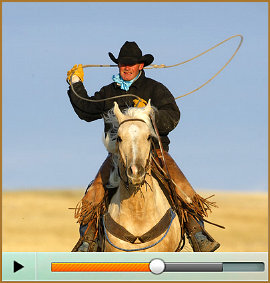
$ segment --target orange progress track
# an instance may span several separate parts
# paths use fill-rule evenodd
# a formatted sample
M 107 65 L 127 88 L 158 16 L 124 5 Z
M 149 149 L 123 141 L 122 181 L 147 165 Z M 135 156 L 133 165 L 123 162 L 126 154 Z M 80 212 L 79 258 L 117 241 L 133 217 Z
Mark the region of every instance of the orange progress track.
M 150 272 L 149 265 L 149 263 L 52 263 L 51 266 L 51 271 L 54 272 Z

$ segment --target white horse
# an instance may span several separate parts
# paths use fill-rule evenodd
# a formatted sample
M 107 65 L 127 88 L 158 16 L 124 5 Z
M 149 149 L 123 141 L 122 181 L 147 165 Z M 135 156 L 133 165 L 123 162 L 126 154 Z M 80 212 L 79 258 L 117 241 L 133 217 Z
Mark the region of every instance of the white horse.
M 116 102 L 113 110 L 114 114 L 107 117 L 116 127 L 109 133 L 105 141 L 105 145 L 108 151 L 112 153 L 115 164 L 115 170 L 111 173 L 110 180 L 111 185 L 118 187 L 109 204 L 107 213 L 103 217 L 104 236 L 103 245 L 103 251 L 108 252 L 134 251 L 147 252 L 172 252 L 176 251 L 181 240 L 181 226 L 176 212 L 172 209 L 157 180 L 152 176 L 151 169 L 153 159 L 151 153 L 151 139 L 156 136 L 151 124 L 150 117 L 154 112 L 149 101 L 145 108 L 128 108 L 125 113 L 121 112 Z

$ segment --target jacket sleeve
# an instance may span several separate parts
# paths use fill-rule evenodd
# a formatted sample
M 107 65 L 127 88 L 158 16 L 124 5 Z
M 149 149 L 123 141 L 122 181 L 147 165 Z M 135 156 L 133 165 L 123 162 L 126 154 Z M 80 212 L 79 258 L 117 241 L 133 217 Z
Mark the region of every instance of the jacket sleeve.
M 160 84 L 158 84 L 155 90 L 155 93 L 152 99 L 153 99 L 153 105 L 158 109 L 155 113 L 155 119 L 156 123 L 159 133 L 161 136 L 166 135 L 175 128 L 180 120 L 180 111 L 175 101 L 175 99 L 171 93 L 164 85 Z
M 72 91 L 71 87 L 69 87 L 68 94 L 72 105 L 74 109 L 74 110 L 79 117 L 79 118 L 88 122 L 96 120 L 102 118 L 102 115 L 104 111 L 104 102 L 92 102 L 84 100 L 80 98 Z M 94 96 L 90 97 L 87 94 L 87 92 L 82 82 L 78 82 L 73 84 L 73 87 L 75 91 L 79 96 L 87 99 L 96 100 L 105 98 L 105 91 L 103 87 L 99 92 L 96 92 Z

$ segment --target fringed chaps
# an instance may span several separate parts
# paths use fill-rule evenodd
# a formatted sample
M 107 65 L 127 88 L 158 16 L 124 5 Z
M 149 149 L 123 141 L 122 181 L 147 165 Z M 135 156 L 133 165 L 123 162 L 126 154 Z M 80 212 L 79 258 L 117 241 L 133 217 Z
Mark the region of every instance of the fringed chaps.
M 176 199 L 172 195 L 171 189 L 165 176 L 156 166 L 152 165 L 152 170 L 154 174 L 163 185 L 170 203 L 174 207 L 177 200 L 178 214 L 180 217 L 181 225 L 184 225 L 188 220 L 188 214 L 193 215 L 198 221 L 208 216 L 208 212 L 211 212 L 211 207 L 217 207 L 215 202 L 208 201 L 210 197 L 204 198 L 197 194 L 192 187 L 182 172 L 168 152 L 164 152 L 164 156 L 171 179 L 173 180 Z M 103 163 L 95 179 L 83 198 L 77 205 L 75 211 L 75 216 L 80 224 L 85 225 L 92 221 L 98 230 L 100 216 L 106 212 L 109 200 L 108 194 L 108 190 L 105 190 L 105 186 L 108 182 L 111 169 L 113 168 L 111 155 L 108 155 L 107 159 Z M 156 149 L 157 156 L 156 159 L 158 163 L 161 157 L 161 153 L 159 149 Z

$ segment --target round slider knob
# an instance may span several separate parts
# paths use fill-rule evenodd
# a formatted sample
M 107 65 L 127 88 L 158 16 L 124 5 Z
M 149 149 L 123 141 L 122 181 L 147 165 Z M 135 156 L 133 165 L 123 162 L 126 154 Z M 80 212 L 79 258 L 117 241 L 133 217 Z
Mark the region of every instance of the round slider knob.
M 165 269 L 165 264 L 163 260 L 159 259 L 154 259 L 150 261 L 149 267 L 150 271 L 154 274 L 159 274 L 163 273 L 163 272 Z

